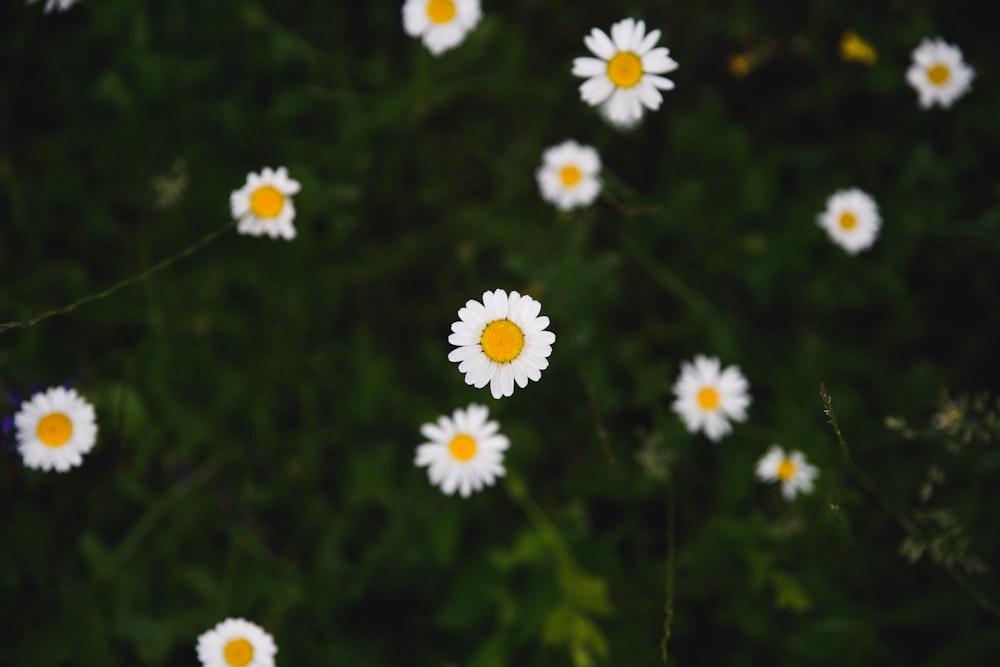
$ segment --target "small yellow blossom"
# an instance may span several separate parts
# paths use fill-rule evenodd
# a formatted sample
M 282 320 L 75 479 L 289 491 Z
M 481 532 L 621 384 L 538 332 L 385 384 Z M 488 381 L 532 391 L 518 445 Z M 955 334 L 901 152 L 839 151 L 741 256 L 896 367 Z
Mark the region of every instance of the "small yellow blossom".
M 843 60 L 850 62 L 857 62 L 869 66 L 873 65 L 877 59 L 877 53 L 873 46 L 852 30 L 849 30 L 844 32 L 840 42 L 839 49 L 840 55 Z

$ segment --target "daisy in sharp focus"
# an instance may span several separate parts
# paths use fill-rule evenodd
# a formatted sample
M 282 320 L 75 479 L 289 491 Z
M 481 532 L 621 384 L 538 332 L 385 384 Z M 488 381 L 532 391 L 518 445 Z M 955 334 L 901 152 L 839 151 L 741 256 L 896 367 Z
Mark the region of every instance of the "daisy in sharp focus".
M 666 47 L 653 48 L 662 33 L 658 29 L 646 34 L 644 22 L 628 18 L 613 24 L 610 36 L 595 27 L 584 39 L 585 46 L 597 57 L 579 57 L 574 59 L 572 75 L 588 78 L 580 87 L 581 98 L 592 106 L 603 106 L 602 112 L 614 125 L 632 126 L 641 119 L 645 108 L 657 110 L 663 100 L 660 91 L 674 89 L 673 81 L 658 75 L 675 70 L 679 65 L 668 56 L 669 51 Z
M 835 192 L 828 200 L 826 209 L 818 218 L 818 224 L 825 229 L 832 240 L 843 247 L 848 253 L 855 254 L 870 247 L 876 239 L 881 225 L 877 204 L 871 196 L 855 188 Z
M 536 178 L 542 198 L 556 205 L 561 211 L 588 205 L 594 201 L 600 193 L 601 185 L 597 178 L 601 165 L 597 151 L 593 147 L 581 145 L 571 140 L 544 150 L 542 164 L 536 171 Z
M 530 380 L 537 381 L 548 363 L 555 337 L 553 333 L 545 330 L 549 324 L 549 317 L 539 315 L 541 304 L 529 296 L 498 290 L 484 292 L 482 302 L 470 300 L 458 312 L 460 320 L 452 324 L 452 332 L 447 341 L 457 347 L 449 353 L 448 359 L 459 364 L 459 371 L 465 374 L 465 383 L 481 388 L 489 384 L 494 399 L 512 395 L 515 383 L 523 389 Z
M 62 12 L 67 10 L 76 4 L 77 0 L 47 0 L 43 10 L 45 13 L 49 13 L 55 10 Z M 34 4 L 38 2 L 38 0 L 27 0 L 27 4 Z
M 436 56 L 460 44 L 481 19 L 481 9 L 479 0 L 407 0 L 402 9 L 404 29 L 411 37 L 421 37 L 425 46 Z
M 91 450 L 96 442 L 97 434 L 96 416 L 93 406 L 72 389 L 54 387 L 35 394 L 21 405 L 14 417 L 17 446 L 27 468 L 65 472 L 71 468 L 82 464 L 83 456 Z
M 762 481 L 769 482 L 781 482 L 783 497 L 787 500 L 792 500 L 797 493 L 810 493 L 813 488 L 813 481 L 818 475 L 818 468 L 807 463 L 803 454 L 798 451 L 785 452 L 780 446 L 772 445 L 765 455 L 758 462 L 756 468 L 756 477 Z
M 907 82 L 918 91 L 920 107 L 927 109 L 935 103 L 948 109 L 954 101 L 966 93 L 971 87 L 974 71 L 964 63 L 960 49 L 956 46 L 947 43 L 939 38 L 932 40 L 925 38 L 913 52 L 912 56 L 913 62 L 906 75 Z
M 672 406 L 685 423 L 689 432 L 693 433 L 702 430 L 709 439 L 716 442 L 731 431 L 730 420 L 743 422 L 746 418 L 746 409 L 750 403 L 749 384 L 738 368 L 732 365 L 720 370 L 720 359 L 697 355 L 691 363 L 682 362 L 680 374 L 673 388 L 675 399 Z
M 451 496 L 457 489 L 463 498 L 494 483 L 495 479 L 504 475 L 503 453 L 509 446 L 508 437 L 498 433 L 499 427 L 497 421 L 488 421 L 488 408 L 472 403 L 466 410 L 456 409 L 451 418 L 441 415 L 435 423 L 424 423 L 419 431 L 429 440 L 418 446 L 414 465 L 428 467 L 428 479 L 446 494 Z
M 286 167 L 280 167 L 275 170 L 265 167 L 260 174 L 252 172 L 248 174 L 245 186 L 231 194 L 230 200 L 233 217 L 239 220 L 236 232 L 254 236 L 267 235 L 273 238 L 295 239 L 296 231 L 292 223 L 295 216 L 295 210 L 291 197 L 300 191 L 300 183 L 289 178 Z
M 277 648 L 272 637 L 259 626 L 242 618 L 228 618 L 198 637 L 196 649 L 198 657 L 203 667 L 274 667 Z

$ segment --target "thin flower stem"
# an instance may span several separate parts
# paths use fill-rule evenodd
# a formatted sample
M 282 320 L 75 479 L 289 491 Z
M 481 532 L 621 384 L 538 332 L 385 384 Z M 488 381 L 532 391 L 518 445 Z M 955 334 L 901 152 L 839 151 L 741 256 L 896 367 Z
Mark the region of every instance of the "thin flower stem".
M 662 638 L 660 644 L 662 660 L 665 665 L 668 661 L 668 643 L 672 633 L 672 624 L 674 613 L 674 591 L 676 556 L 676 506 L 672 488 L 668 482 L 665 486 L 666 505 L 667 543 L 665 613 Z
M 605 457 L 610 465 L 614 465 L 617 462 L 611 448 L 607 430 L 604 424 L 601 412 L 597 403 L 593 387 L 586 374 L 582 362 L 578 362 L 578 368 L 586 393 L 589 408 L 593 417 L 595 427 Z
M 558 531 L 527 491 L 525 484 L 521 480 L 508 475 L 505 485 L 510 495 L 522 510 L 536 530 L 549 547 L 563 567 L 575 567 L 571 553 L 559 534 Z
M 174 254 L 162 260 L 139 274 L 124 279 L 118 282 L 102 291 L 79 298 L 65 306 L 43 311 L 26 320 L 0 323 L 0 334 L 13 329 L 29 327 L 53 316 L 67 314 L 88 303 L 105 298 L 131 285 L 145 280 L 181 259 L 189 257 L 204 246 L 211 242 L 234 226 L 237 222 L 233 220 L 205 235 L 197 241 Z

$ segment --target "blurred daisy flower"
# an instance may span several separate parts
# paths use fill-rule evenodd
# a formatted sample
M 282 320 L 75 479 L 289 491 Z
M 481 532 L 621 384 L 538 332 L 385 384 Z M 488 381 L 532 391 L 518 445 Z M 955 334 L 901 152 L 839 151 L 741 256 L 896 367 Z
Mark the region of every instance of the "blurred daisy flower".
M 827 201 L 826 209 L 818 218 L 818 224 L 825 229 L 832 240 L 843 247 L 849 253 L 854 254 L 871 246 L 876 239 L 881 225 L 881 221 L 876 203 L 872 197 L 857 188 L 836 191 Z
M 277 648 L 272 637 L 259 626 L 242 618 L 228 618 L 198 637 L 196 648 L 199 660 L 204 667 L 274 667 Z
M 908 83 L 918 91 L 920 106 L 925 109 L 936 103 L 946 108 L 970 89 L 974 71 L 964 63 L 960 49 L 943 41 L 939 38 L 932 40 L 924 38 L 912 54 L 913 63 L 906 75 Z
M 481 18 L 481 9 L 479 0 L 407 0 L 402 9 L 404 29 L 411 37 L 421 37 L 424 44 L 433 55 L 438 55 L 460 44 L 468 33 L 475 27 Z
M 781 482 L 783 497 L 787 500 L 791 500 L 799 493 L 811 493 L 814 480 L 818 475 L 818 468 L 807 463 L 803 454 L 798 451 L 791 451 L 786 454 L 780 446 L 772 445 L 765 455 L 759 460 L 756 466 L 756 477 L 765 482 Z
M 55 10 L 62 12 L 67 10 L 76 4 L 77 0 L 47 0 L 43 10 L 46 14 Z M 34 4 L 38 2 L 38 0 L 27 0 L 27 4 Z
M 746 420 L 746 409 L 750 403 L 749 384 L 737 367 L 732 365 L 720 371 L 720 360 L 699 355 L 694 358 L 693 363 L 682 362 L 680 374 L 673 388 L 675 396 L 672 408 L 683 420 L 689 432 L 693 433 L 702 430 L 709 439 L 716 442 L 731 431 L 730 420 L 741 421 Z
M 453 323 L 448 342 L 458 347 L 449 353 L 448 359 L 459 364 L 459 371 L 465 374 L 466 383 L 482 389 L 488 383 L 494 399 L 512 395 L 515 382 L 523 389 L 530 380 L 540 380 L 541 371 L 547 367 L 555 337 L 553 333 L 545 330 L 549 324 L 549 317 L 539 315 L 541 304 L 529 296 L 498 289 L 484 292 L 482 302 L 470 300 L 458 311 L 459 321 Z
M 503 453 L 509 446 L 508 437 L 498 433 L 499 427 L 497 421 L 488 421 L 488 409 L 483 405 L 471 404 L 466 410 L 456 409 L 450 418 L 442 415 L 438 418 L 437 423 L 424 423 L 419 430 L 428 441 L 418 446 L 414 465 L 428 467 L 428 479 L 446 494 L 451 496 L 457 489 L 462 497 L 467 497 L 474 491 L 493 485 L 495 479 L 504 475 Z
M 295 239 L 296 231 L 292 223 L 295 216 L 295 211 L 291 196 L 300 191 L 300 183 L 288 177 L 287 169 L 283 166 L 275 170 L 265 167 L 260 174 L 249 172 L 245 185 L 232 193 L 230 199 L 232 215 L 239 220 L 237 231 L 242 234 L 257 236 L 265 234 L 273 238 Z
M 601 164 L 597 151 L 593 147 L 581 145 L 570 140 L 544 150 L 542 164 L 536 171 L 536 178 L 542 197 L 562 210 L 589 205 L 598 197 L 601 187 L 597 177 Z
M 584 39 L 585 46 L 597 57 L 579 57 L 574 59 L 572 74 L 587 79 L 580 87 L 581 98 L 592 106 L 606 105 L 606 116 L 614 125 L 632 125 L 642 118 L 645 107 L 655 111 L 663 100 L 660 91 L 674 89 L 674 82 L 659 75 L 675 70 L 679 65 L 668 56 L 669 50 L 663 47 L 653 48 L 662 33 L 657 29 L 646 35 L 644 22 L 628 18 L 613 25 L 610 36 L 595 27 Z
M 54 387 L 35 394 L 21 405 L 14 417 L 17 445 L 27 468 L 65 472 L 71 468 L 82 464 L 83 456 L 91 450 L 96 442 L 97 434 L 96 416 L 93 406 L 72 389 Z

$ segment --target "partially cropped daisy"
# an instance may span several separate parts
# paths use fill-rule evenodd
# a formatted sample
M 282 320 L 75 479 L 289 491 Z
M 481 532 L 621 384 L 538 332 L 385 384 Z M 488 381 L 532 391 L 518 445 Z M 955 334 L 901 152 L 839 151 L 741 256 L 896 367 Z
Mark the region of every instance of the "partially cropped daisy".
M 271 635 L 255 624 L 242 618 L 228 618 L 198 637 L 196 648 L 199 660 L 204 667 L 274 667 L 277 648 Z
M 436 423 L 424 423 L 419 430 L 428 441 L 418 446 L 415 461 L 416 466 L 428 466 L 428 479 L 446 494 L 451 496 L 457 489 L 462 497 L 467 497 L 474 491 L 493 485 L 495 479 L 504 475 L 503 453 L 509 446 L 508 437 L 498 433 L 499 427 L 497 421 L 488 421 L 488 409 L 483 405 L 471 404 L 466 410 L 456 409 L 450 417 L 440 416 Z
M 601 165 L 597 151 L 593 147 L 581 145 L 570 140 L 544 150 L 542 164 L 536 171 L 536 179 L 543 198 L 563 210 L 589 205 L 596 199 L 600 192 L 601 186 L 597 178 Z
M 574 59 L 572 75 L 588 78 L 580 87 L 581 98 L 592 106 L 606 105 L 603 111 L 612 123 L 624 125 L 634 124 L 642 118 L 645 109 L 658 110 L 662 100 L 661 90 L 674 89 L 673 81 L 658 75 L 675 70 L 679 65 L 668 56 L 669 51 L 666 47 L 653 48 L 662 33 L 658 29 L 646 34 L 644 22 L 628 18 L 613 25 L 610 36 L 595 27 L 584 39 L 585 46 L 597 57 L 579 57 Z
M 46 0 L 46 1 L 43 11 L 47 13 L 54 11 L 58 11 L 62 12 L 67 10 L 76 4 L 77 0 Z M 27 0 L 27 4 L 34 4 L 38 2 L 38 0 Z
M 275 170 L 265 167 L 260 174 L 249 172 L 245 185 L 231 194 L 230 200 L 233 217 L 239 220 L 237 232 L 255 236 L 266 235 L 274 238 L 295 239 L 296 231 L 292 223 L 295 216 L 295 210 L 291 197 L 300 191 L 300 183 L 289 178 L 286 167 L 280 167 Z
M 871 196 L 856 188 L 838 191 L 829 197 L 825 211 L 818 216 L 818 224 L 825 229 L 832 240 L 843 247 L 848 253 L 855 254 L 873 245 L 881 226 L 881 220 L 876 202 Z
M 411 37 L 421 37 L 424 44 L 435 56 L 460 44 L 468 33 L 477 25 L 481 17 L 481 9 L 479 0 L 407 0 L 402 9 L 404 29 Z
M 71 468 L 82 464 L 83 456 L 91 450 L 96 442 L 97 434 L 96 416 L 93 406 L 72 389 L 54 387 L 35 394 L 21 405 L 14 417 L 17 445 L 25 466 L 29 468 L 65 472 Z
M 738 368 L 732 365 L 720 370 L 720 359 L 697 355 L 692 363 L 682 362 L 680 374 L 673 388 L 675 399 L 672 407 L 680 416 L 691 434 L 701 429 L 709 439 L 716 442 L 731 431 L 730 420 L 743 422 L 746 418 L 746 409 L 750 403 L 749 384 Z
M 494 399 L 512 395 L 515 382 L 523 389 L 530 380 L 540 380 L 541 371 L 547 367 L 555 337 L 553 333 L 545 330 L 549 324 L 549 317 L 539 315 L 541 304 L 532 298 L 514 291 L 509 294 L 501 289 L 484 292 L 482 302 L 470 300 L 458 312 L 460 320 L 452 324 L 452 332 L 447 341 L 458 347 L 449 353 L 448 359 L 459 364 L 459 371 L 465 374 L 465 383 L 481 388 L 489 384 Z
M 814 480 L 818 475 L 818 468 L 807 463 L 803 454 L 798 451 L 785 452 L 780 446 L 772 445 L 767 452 L 758 462 L 756 468 L 756 477 L 762 481 L 769 482 L 781 482 L 781 490 L 783 497 L 787 500 L 791 500 L 799 493 L 811 493 Z
M 912 54 L 913 63 L 906 75 L 908 83 L 915 88 L 919 95 L 919 103 L 922 108 L 928 108 L 935 103 L 948 109 L 955 100 L 962 96 L 970 89 L 974 71 L 964 63 L 961 51 L 958 47 L 947 43 L 939 38 L 931 40 L 924 38 Z

